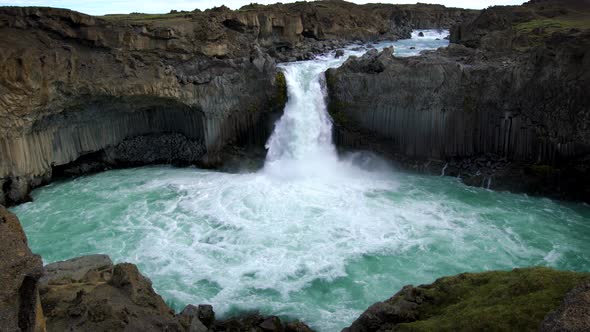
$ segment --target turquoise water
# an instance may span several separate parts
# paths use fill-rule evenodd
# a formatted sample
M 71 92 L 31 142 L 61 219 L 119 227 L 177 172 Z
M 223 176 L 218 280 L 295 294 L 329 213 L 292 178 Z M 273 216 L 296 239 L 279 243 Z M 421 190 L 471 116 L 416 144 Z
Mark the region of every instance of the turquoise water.
M 47 263 L 87 254 L 107 253 L 117 262 L 129 261 L 138 265 L 143 273 L 152 279 L 155 288 L 177 311 L 189 303 L 212 303 L 219 316 L 257 309 L 265 313 L 301 319 L 320 331 L 336 331 L 349 324 L 372 303 L 389 297 L 406 284 L 430 283 L 439 277 L 463 272 L 540 265 L 590 272 L 590 207 L 582 204 L 568 204 L 544 199 L 467 187 L 454 178 L 411 175 L 397 172 L 384 167 L 343 171 L 340 179 L 321 177 L 290 179 L 277 178 L 263 173 L 231 174 L 189 168 L 145 167 L 106 172 L 46 186 L 33 192 L 34 201 L 12 209 L 20 217 L 34 252 L 41 254 Z
M 20 217 L 34 252 L 41 254 L 46 264 L 86 254 L 106 253 L 117 262 L 129 261 L 136 264 L 152 280 L 155 288 L 176 311 L 188 304 L 211 303 L 220 318 L 250 310 L 302 320 L 319 331 L 338 331 L 349 324 L 374 302 L 387 299 L 406 284 L 430 283 L 439 277 L 467 271 L 479 271 L 539 265 L 578 271 L 590 271 L 590 207 L 464 186 L 455 178 L 412 175 L 396 171 L 375 157 L 359 153 L 339 157 L 332 142 L 332 124 L 327 113 L 321 75 L 327 68 L 339 66 L 350 55 L 361 55 L 366 51 L 349 47 L 345 57 L 336 59 L 332 53 L 314 60 L 280 65 L 288 82 L 289 102 L 267 145 L 268 153 L 264 169 L 252 173 L 232 174 L 191 168 L 149 167 L 111 171 L 48 185 L 33 192 L 34 201 L 14 208 L 14 212 Z M 415 31 L 411 40 L 377 44 L 378 48 L 394 45 L 396 56 L 412 56 L 423 50 L 446 46 L 445 31 L 428 30 L 422 38 Z

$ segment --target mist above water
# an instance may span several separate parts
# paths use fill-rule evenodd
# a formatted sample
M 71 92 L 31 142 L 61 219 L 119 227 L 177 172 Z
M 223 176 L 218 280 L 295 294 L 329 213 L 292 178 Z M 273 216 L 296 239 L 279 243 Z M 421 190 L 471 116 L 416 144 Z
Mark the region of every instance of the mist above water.
M 322 89 L 322 73 L 329 67 L 339 66 L 345 59 L 337 59 L 331 54 L 309 61 L 281 65 L 287 79 L 289 102 L 268 143 L 268 154 L 264 169 L 255 173 L 233 174 L 191 168 L 179 169 L 161 166 L 111 171 L 46 186 L 33 192 L 34 201 L 14 208 L 26 231 L 33 251 L 42 255 L 46 263 L 86 254 L 107 253 L 117 262 L 129 261 L 138 265 L 143 273 L 152 279 L 155 288 L 177 311 L 187 304 L 212 303 L 219 317 L 250 310 L 302 320 L 320 331 L 338 331 L 349 324 L 374 302 L 386 299 L 406 284 L 429 283 L 442 276 L 463 272 L 540 265 L 583 271 L 590 269 L 590 209 L 587 205 L 565 204 L 545 199 L 495 192 L 465 186 L 454 178 L 411 175 L 393 171 L 376 157 L 358 153 L 339 159 L 331 140 L 331 126 Z M 447 45 L 438 31 L 427 31 L 424 38 L 395 42 L 396 55 L 412 55 L 421 50 Z M 350 47 L 345 54 L 363 54 Z

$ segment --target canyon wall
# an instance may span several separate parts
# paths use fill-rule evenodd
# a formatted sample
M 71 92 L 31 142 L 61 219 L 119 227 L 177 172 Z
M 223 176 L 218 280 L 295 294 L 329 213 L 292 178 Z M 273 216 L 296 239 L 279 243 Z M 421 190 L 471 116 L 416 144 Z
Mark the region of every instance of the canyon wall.
M 583 10 L 576 7 L 559 7 L 560 11 L 553 10 L 550 26 L 545 21 L 549 6 L 532 4 L 522 7 L 493 7 L 484 11 L 478 18 L 453 29 L 452 43 L 448 48 L 408 58 L 391 57 L 391 49 L 378 54 L 374 51 L 358 59 L 350 59 L 341 68 L 329 70 L 327 76 L 330 98 L 330 110 L 336 124 L 336 140 L 342 146 L 377 150 L 415 169 L 426 169 L 439 175 L 444 167 L 446 175 L 460 176 L 471 184 L 535 193 L 564 195 L 584 200 L 590 199 L 588 189 L 588 154 L 590 150 L 590 27 L 584 25 L 590 17 L 587 7 Z
M 360 6 L 342 1 L 324 1 L 311 3 L 279 4 L 270 6 L 250 5 L 234 12 L 223 6 L 204 11 L 178 12 L 163 15 L 147 14 L 113 15 L 94 17 L 63 9 L 26 7 L 0 7 L 0 164 L 0 204 L 15 204 L 26 200 L 31 189 L 49 181 L 56 175 L 98 171 L 105 168 L 157 163 L 196 164 L 207 167 L 218 165 L 222 160 L 222 150 L 229 145 L 249 145 L 263 146 L 286 102 L 286 83 L 276 64 L 280 61 L 303 60 L 355 40 L 365 41 L 406 37 L 413 27 L 450 25 L 474 16 L 475 12 L 429 5 L 407 6 L 375 5 Z

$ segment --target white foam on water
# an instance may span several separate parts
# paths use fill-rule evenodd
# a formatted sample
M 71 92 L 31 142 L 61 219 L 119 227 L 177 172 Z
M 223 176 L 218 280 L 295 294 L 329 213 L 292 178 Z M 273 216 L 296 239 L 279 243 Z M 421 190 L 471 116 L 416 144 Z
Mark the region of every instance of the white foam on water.
M 269 152 L 264 169 L 258 173 L 232 174 L 204 170 L 151 167 L 112 171 L 47 186 L 33 192 L 35 201 L 15 208 L 27 232 L 32 248 L 49 262 L 92 253 L 107 253 L 117 262 L 131 261 L 153 280 L 155 289 L 178 310 L 186 304 L 212 303 L 219 317 L 242 310 L 260 310 L 264 313 L 301 319 L 320 331 L 338 331 L 349 324 L 372 303 L 388 298 L 405 284 L 431 282 L 438 277 L 462 272 L 512 268 L 517 266 L 544 265 L 581 270 L 590 268 L 589 224 L 590 208 L 586 206 L 569 207 L 553 201 L 466 187 L 453 178 L 417 176 L 392 172 L 386 163 L 369 154 L 357 153 L 339 159 L 331 140 L 331 122 L 327 113 L 321 73 L 342 63 L 346 57 L 365 52 L 349 47 L 344 58 L 337 59 L 331 54 L 309 61 L 281 65 L 287 79 L 289 98 L 285 111 L 268 143 Z M 438 31 L 425 31 L 425 36 L 394 43 L 398 57 L 414 55 L 422 50 L 446 45 Z M 392 43 L 379 43 L 375 46 L 382 49 Z

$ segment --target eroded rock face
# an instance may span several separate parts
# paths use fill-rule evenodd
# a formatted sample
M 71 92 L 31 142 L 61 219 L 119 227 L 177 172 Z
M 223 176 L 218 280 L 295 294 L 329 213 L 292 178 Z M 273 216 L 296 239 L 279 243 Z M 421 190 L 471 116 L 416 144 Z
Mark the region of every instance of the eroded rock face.
M 16 331 L 31 331 L 40 332 L 45 331 L 45 321 L 39 298 L 37 283 L 43 272 L 41 257 L 33 254 L 28 246 L 26 236 L 16 216 L 0 205 L 0 330 L 9 332 Z
M 321 3 L 302 3 L 267 6 L 249 5 L 236 12 L 222 6 L 211 10 L 148 16 L 141 15 L 94 17 L 71 11 L 51 8 L 0 7 L 0 45 L 0 82 L 0 204 L 14 204 L 25 201 L 30 189 L 52 180 L 54 168 L 70 164 L 82 157 L 90 159 L 94 169 L 161 162 L 214 166 L 220 163 L 223 149 L 228 145 L 249 144 L 263 146 L 272 129 L 272 123 L 286 102 L 286 86 L 276 67 L 276 61 L 301 60 L 354 40 L 369 40 L 404 37 L 415 27 L 447 26 L 473 16 L 474 12 L 435 6 L 400 6 L 374 5 L 360 6 L 340 1 L 325 1 Z M 182 143 L 182 150 L 154 149 L 149 146 L 168 146 L 177 141 Z
M 455 31 L 453 39 L 461 45 L 451 44 L 449 48 L 409 58 L 394 58 L 387 53 L 366 55 L 358 59 L 350 59 L 341 68 L 327 71 L 330 99 L 330 110 L 336 123 L 336 141 L 343 146 L 377 150 L 415 169 L 427 169 L 439 175 L 444 167 L 447 175 L 460 176 L 472 184 L 532 193 L 586 200 L 590 197 L 589 187 L 590 115 L 590 30 L 566 28 L 540 36 L 526 29 L 542 18 L 534 6 L 525 8 L 523 16 L 521 7 L 496 7 L 486 10 L 476 21 L 485 20 L 486 24 L 476 24 L 478 32 L 466 33 L 470 24 L 464 25 L 460 34 Z M 575 13 L 590 19 L 590 11 Z M 509 13 L 518 18 L 511 22 Z

